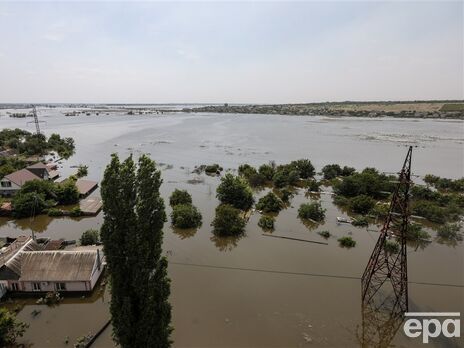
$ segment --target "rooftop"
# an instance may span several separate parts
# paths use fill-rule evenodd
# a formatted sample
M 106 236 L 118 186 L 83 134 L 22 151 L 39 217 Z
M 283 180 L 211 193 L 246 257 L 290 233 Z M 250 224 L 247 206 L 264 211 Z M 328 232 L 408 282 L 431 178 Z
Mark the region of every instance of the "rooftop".
M 28 181 L 35 180 L 41 180 L 41 178 L 34 174 L 32 172 L 27 169 L 22 169 L 7 175 L 3 178 L 5 178 L 14 183 L 20 186 L 21 186 Z
M 22 252 L 21 269 L 20 281 L 87 281 L 91 279 L 92 272 L 97 258 L 97 253 L 95 250 L 91 251 L 46 251 Z

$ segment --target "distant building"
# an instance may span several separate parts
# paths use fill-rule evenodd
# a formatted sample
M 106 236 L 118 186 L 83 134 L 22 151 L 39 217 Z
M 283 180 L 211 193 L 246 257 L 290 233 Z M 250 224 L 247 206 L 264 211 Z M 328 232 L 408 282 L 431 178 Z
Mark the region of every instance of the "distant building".
M 54 180 L 59 176 L 59 172 L 55 170 L 51 170 L 50 167 L 40 162 L 39 162 L 17 171 L 7 175 L 0 180 L 0 195 L 5 196 L 11 196 L 17 193 L 26 182 L 33 180 Z
M 7 248 L 2 249 L 0 256 L 0 294 L 7 291 L 16 292 L 47 292 L 51 291 L 68 292 L 89 292 L 93 290 L 104 269 L 104 258 L 100 249 L 71 250 L 46 250 L 29 237 L 20 237 Z

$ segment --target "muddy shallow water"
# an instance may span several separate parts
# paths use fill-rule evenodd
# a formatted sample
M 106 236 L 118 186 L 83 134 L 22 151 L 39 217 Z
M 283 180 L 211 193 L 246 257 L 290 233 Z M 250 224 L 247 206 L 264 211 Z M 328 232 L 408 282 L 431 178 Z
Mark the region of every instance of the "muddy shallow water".
M 287 347 L 302 346 L 360 346 L 361 323 L 360 278 L 378 236 L 378 227 L 372 224 L 368 230 L 347 225 L 337 225 L 334 218 L 343 214 L 332 203 L 331 196 L 322 194 L 320 198 L 327 211 L 325 223 L 318 226 L 305 226 L 297 219 L 297 210 L 300 204 L 316 197 L 306 197 L 301 190 L 293 199 L 290 207 L 279 214 L 273 234 L 325 242 L 316 231 L 329 230 L 333 235 L 325 245 L 265 237 L 257 224 L 260 214 L 254 214 L 247 225 L 245 237 L 235 239 L 213 238 L 210 225 L 217 202 L 215 191 L 220 178 L 190 173 L 195 165 L 219 163 L 226 169 L 235 169 L 242 163 L 257 165 L 273 160 L 281 164 L 300 158 L 310 158 L 318 171 L 327 163 L 355 166 L 358 170 L 370 165 L 386 172 L 395 172 L 399 170 L 406 152 L 405 144 L 417 145 L 413 154 L 413 172 L 420 177 L 428 173 L 454 178 L 463 176 L 464 156 L 464 123 L 460 121 L 302 117 L 252 115 L 180 114 L 131 116 L 119 115 L 63 117 L 59 109 L 41 111 L 42 127 L 45 134 L 55 132 L 75 138 L 77 151 L 60 169 L 64 175 L 73 173 L 71 166 L 82 163 L 89 166 L 89 179 L 100 180 L 111 153 L 116 152 L 122 157 L 147 153 L 160 164 L 164 181 L 161 191 L 166 199 L 175 188 L 186 188 L 203 215 L 203 226 L 196 231 L 175 231 L 166 223 L 164 247 L 170 261 L 169 272 L 172 280 L 173 332 L 174 346 L 264 346 Z M 410 309 L 416 311 L 464 311 L 464 251 L 462 243 L 452 247 L 434 242 L 421 248 L 410 247 L 408 251 Z M 23 339 L 39 347 L 62 347 L 67 335 L 72 343 L 78 337 L 98 329 L 108 317 L 107 299 L 98 297 L 90 301 L 71 301 L 52 308 L 27 303 L 18 316 L 32 325 Z M 30 234 L 31 228 L 42 236 L 55 238 L 78 239 L 83 231 L 101 225 L 101 214 L 96 217 L 79 219 L 39 217 L 16 221 L 0 218 L 0 236 Z M 0 117 L 0 127 L 5 128 L 19 127 L 33 130 L 26 120 Z M 419 340 L 408 339 L 400 328 L 392 343 L 398 346 L 419 345 Z M 358 242 L 354 249 L 339 248 L 336 238 L 350 234 Z M 96 342 L 95 347 L 112 346 L 109 329 Z M 43 310 L 35 319 L 30 313 L 39 306 Z M 432 345 L 438 346 L 444 342 L 432 341 Z M 267 192 L 256 192 L 256 198 Z

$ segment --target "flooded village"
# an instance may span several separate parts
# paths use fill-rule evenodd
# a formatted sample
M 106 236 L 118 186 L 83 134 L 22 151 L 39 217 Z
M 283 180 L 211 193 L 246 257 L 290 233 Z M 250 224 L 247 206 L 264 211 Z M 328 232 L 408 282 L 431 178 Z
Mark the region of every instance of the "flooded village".
M 163 179 L 160 189 L 168 218 L 164 226 L 163 254 L 168 260 L 168 274 L 171 280 L 173 346 L 363 346 L 380 337 L 383 343 L 405 346 L 419 346 L 391 321 L 380 324 L 366 318 L 361 306 L 361 278 L 378 238 L 387 212 L 391 195 L 409 145 L 413 146 L 412 165 L 412 229 L 407 243 L 409 300 L 412 311 L 463 311 L 464 251 L 462 242 L 464 121 L 452 119 L 369 118 L 359 117 L 266 115 L 182 111 L 186 105 L 122 106 L 39 106 L 37 110 L 40 130 L 48 144 L 42 157 L 32 158 L 18 146 L 3 141 L 1 161 L 23 161 L 1 179 L 0 239 L 2 244 L 0 273 L 1 305 L 27 326 L 17 343 L 34 347 L 113 347 L 109 309 L 112 293 L 107 281 L 105 252 L 98 235 L 104 220 L 101 188 L 104 172 L 115 152 L 123 162 L 131 154 L 136 161 L 143 153 L 155 161 Z M 243 206 L 243 232 L 229 235 L 218 233 L 218 207 L 225 199 L 223 188 L 227 181 L 247 185 Z M 32 134 L 36 132 L 32 117 L 18 118 L 11 115 L 31 110 L 0 108 L 1 131 L 19 129 Z M 368 178 L 378 188 L 365 191 L 361 189 Z M 193 221 L 190 225 L 181 219 L 186 210 Z M 146 110 L 142 113 L 129 112 L 127 108 Z M 441 346 L 439 341 L 431 341 L 430 346 Z

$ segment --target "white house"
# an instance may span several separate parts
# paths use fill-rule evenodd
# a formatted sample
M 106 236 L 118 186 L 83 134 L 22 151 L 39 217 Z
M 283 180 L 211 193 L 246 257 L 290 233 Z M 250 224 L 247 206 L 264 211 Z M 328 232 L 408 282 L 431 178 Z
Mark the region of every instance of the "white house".
M 89 292 L 93 290 L 104 268 L 104 258 L 102 253 L 99 249 L 89 250 L 52 250 L 54 251 L 41 250 L 39 245 L 29 238 L 24 242 L 23 246 L 17 248 L 16 252 L 9 252 L 9 256 L 7 260 L 0 264 L 0 282 L 7 290 L 15 292 L 47 292 L 51 291 L 68 292 Z

